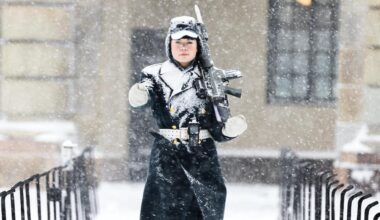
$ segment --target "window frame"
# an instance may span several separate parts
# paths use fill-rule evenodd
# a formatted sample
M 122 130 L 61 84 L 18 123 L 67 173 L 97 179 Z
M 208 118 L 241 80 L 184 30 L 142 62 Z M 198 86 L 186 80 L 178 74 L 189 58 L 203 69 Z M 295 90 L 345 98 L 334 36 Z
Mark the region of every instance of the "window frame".
M 267 69 L 268 73 L 267 84 L 267 104 L 296 104 L 319 105 L 328 105 L 335 104 L 336 98 L 337 62 L 338 42 L 337 43 L 338 31 L 338 20 L 339 4 L 338 0 L 327 0 L 330 3 L 320 3 L 325 0 L 313 0 L 311 6 L 302 6 L 294 0 L 270 0 L 268 11 L 268 58 Z M 279 50 L 278 45 L 278 37 L 281 30 L 293 31 L 293 34 L 297 31 L 306 31 L 308 38 L 307 40 L 309 49 L 305 51 L 295 50 L 294 41 L 295 34 L 291 35 L 290 46 L 291 50 Z M 296 97 L 294 91 L 294 80 L 299 76 L 302 80 L 302 75 L 294 71 L 294 54 L 307 54 L 307 73 L 302 74 L 306 77 L 306 92 L 304 96 Z M 328 75 L 317 74 L 313 68 L 318 54 L 326 54 L 330 59 L 330 64 L 328 67 Z M 295 22 L 296 16 L 294 11 L 303 9 L 310 13 L 310 19 L 305 22 L 305 27 L 300 29 L 295 27 Z M 316 36 L 326 30 L 330 35 L 330 46 L 328 50 L 317 49 Z M 287 79 L 291 82 L 286 89 L 290 91 L 290 95 L 286 97 L 276 95 L 276 90 L 278 87 L 275 82 L 277 78 Z M 328 95 L 321 98 L 316 96 L 316 86 L 317 80 L 322 78 L 330 85 Z M 327 7 L 331 12 L 329 21 L 331 26 L 320 26 L 316 17 L 316 13 Z M 286 73 L 282 70 L 278 70 L 278 56 L 286 54 L 290 57 L 291 65 L 291 71 Z M 292 14 L 288 17 L 288 24 L 280 19 L 280 8 L 284 6 L 289 7 Z

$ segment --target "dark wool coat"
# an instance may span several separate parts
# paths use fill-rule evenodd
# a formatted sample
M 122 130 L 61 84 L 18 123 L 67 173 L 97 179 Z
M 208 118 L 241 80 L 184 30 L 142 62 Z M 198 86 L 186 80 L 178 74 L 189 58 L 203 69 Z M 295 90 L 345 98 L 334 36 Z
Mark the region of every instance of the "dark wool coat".
M 155 139 L 150 158 L 148 178 L 145 186 L 141 210 L 141 220 L 195 220 L 199 219 L 212 220 L 219 220 L 223 219 L 226 196 L 226 189 L 219 164 L 214 140 L 219 141 L 225 141 L 231 139 L 223 135 L 221 131 L 223 125 L 216 121 L 212 105 L 207 99 L 201 99 L 197 97 L 193 82 L 200 75 L 198 67 L 194 65 L 183 71 L 170 61 L 159 64 L 153 65 L 143 69 L 142 83 L 147 83 L 154 86 L 149 89 L 150 99 L 149 104 L 153 111 L 153 115 L 160 128 L 187 127 L 189 122 L 195 117 L 200 123 L 202 129 L 208 129 L 213 138 L 203 140 L 199 146 L 191 148 L 186 142 L 175 144 L 155 132 L 151 132 Z

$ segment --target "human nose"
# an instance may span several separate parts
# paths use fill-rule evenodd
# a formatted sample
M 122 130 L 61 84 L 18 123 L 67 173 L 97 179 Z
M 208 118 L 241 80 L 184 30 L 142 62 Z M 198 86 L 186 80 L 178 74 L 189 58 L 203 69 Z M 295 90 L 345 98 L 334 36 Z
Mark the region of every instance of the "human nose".
M 187 50 L 188 49 L 187 44 L 180 44 L 179 47 L 181 50 Z

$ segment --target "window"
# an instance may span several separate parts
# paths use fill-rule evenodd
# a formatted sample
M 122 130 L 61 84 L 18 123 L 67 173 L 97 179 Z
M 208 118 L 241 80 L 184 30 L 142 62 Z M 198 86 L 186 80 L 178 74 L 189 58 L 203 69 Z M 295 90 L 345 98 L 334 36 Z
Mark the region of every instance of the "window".
M 268 86 L 267 97 L 268 103 L 305 103 L 320 104 L 335 102 L 336 61 L 337 47 L 338 13 L 338 0 L 315 0 L 309 1 L 287 0 L 270 0 L 269 11 L 268 56 Z M 301 3 L 306 2 L 312 3 L 309 6 Z

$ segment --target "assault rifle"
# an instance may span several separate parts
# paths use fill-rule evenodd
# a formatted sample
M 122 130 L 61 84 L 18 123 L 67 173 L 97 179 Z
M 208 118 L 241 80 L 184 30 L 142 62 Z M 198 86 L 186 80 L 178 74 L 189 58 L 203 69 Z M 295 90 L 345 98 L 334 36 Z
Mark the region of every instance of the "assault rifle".
M 241 72 L 237 70 L 225 70 L 219 69 L 215 67 L 211 58 L 210 51 L 207 43 L 208 37 L 206 29 L 201 16 L 200 11 L 197 5 L 195 5 L 195 11 L 198 21 L 196 25 L 197 31 L 199 35 L 202 50 L 201 52 L 200 61 L 203 71 L 201 71 L 202 78 L 194 82 L 197 91 L 197 95 L 202 98 L 210 98 L 213 104 L 214 109 L 217 121 L 220 122 L 226 122 L 230 116 L 230 112 L 228 104 L 226 97 L 227 94 L 240 98 L 241 96 L 241 89 L 232 88 L 228 86 L 229 80 L 238 78 L 242 77 Z

